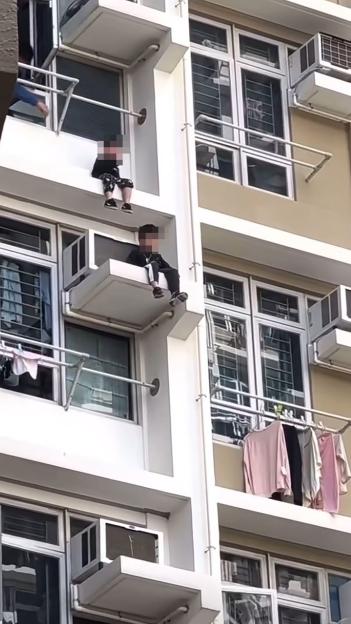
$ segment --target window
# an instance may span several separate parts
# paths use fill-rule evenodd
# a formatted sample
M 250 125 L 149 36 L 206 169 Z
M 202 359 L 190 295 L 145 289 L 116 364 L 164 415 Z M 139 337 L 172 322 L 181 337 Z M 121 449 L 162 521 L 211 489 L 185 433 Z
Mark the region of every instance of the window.
M 104 68 L 86 64 L 62 57 L 56 57 L 56 71 L 61 74 L 78 78 L 79 82 L 75 89 L 74 94 L 93 100 L 97 100 L 109 105 L 121 107 L 121 82 L 120 73 L 111 71 Z M 105 137 L 114 136 L 121 134 L 121 119 L 119 114 L 115 111 L 100 107 L 96 105 L 71 99 L 63 126 L 63 131 L 97 141 L 101 140 Z M 58 114 L 60 118 L 65 102 L 65 98 L 58 96 Z M 67 89 L 67 82 L 58 80 L 58 89 Z
M 220 148 L 214 145 L 203 143 L 196 141 L 196 154 L 197 170 L 222 178 L 230 180 L 235 180 L 234 154 L 233 151 Z
M 278 288 L 249 279 L 231 277 L 216 271 L 207 271 L 204 277 L 206 308 L 208 359 L 213 429 L 214 436 L 220 440 L 241 445 L 244 437 L 252 428 L 260 424 L 260 410 L 264 407 L 265 412 L 274 411 L 274 402 L 255 401 L 250 395 L 257 395 L 280 402 L 304 406 L 309 402 L 307 364 L 305 354 L 306 328 L 305 295 Z M 297 407 L 292 410 L 294 417 L 301 417 L 304 410 Z M 251 289 L 251 300 L 248 294 Z
M 329 600 L 330 608 L 330 614 L 331 622 L 336 623 L 341 622 L 346 618 L 351 618 L 351 576 L 347 576 L 329 573 L 328 576 Z
M 211 145 L 202 145 L 200 151 L 197 147 L 197 163 L 199 171 L 237 181 L 249 186 L 285 196 L 292 197 L 292 180 L 291 151 L 284 141 L 289 140 L 288 112 L 286 99 L 287 81 L 287 48 L 284 44 L 259 36 L 237 30 L 199 18 L 192 18 L 190 22 L 195 119 L 198 147 L 202 138 L 212 139 Z M 227 155 L 233 173 L 223 175 L 223 166 L 219 164 L 220 156 L 216 150 L 224 149 L 225 141 L 228 153 L 231 145 L 231 156 Z M 244 128 L 253 131 L 245 133 Z M 202 119 L 201 115 L 212 119 Z
M 82 408 L 128 420 L 133 420 L 130 384 L 109 378 L 108 374 L 118 375 L 124 377 L 130 377 L 130 338 L 119 336 L 77 326 L 66 324 L 65 328 L 66 342 L 66 347 L 81 352 L 89 353 L 90 357 L 84 366 L 103 375 L 90 372 L 82 371 L 71 403 Z M 67 391 L 68 393 L 75 375 L 75 369 L 68 368 L 66 373 Z M 104 372 L 107 376 L 103 376 Z
M 53 341 L 53 282 L 56 276 L 54 257 L 55 251 L 52 238 L 52 229 L 36 224 L 30 220 L 22 221 L 10 218 L 3 212 L 0 217 L 0 330 L 6 338 L 7 334 L 18 336 L 19 340 L 24 338 L 48 344 L 48 348 L 28 345 L 22 347 L 29 351 L 34 351 L 47 355 L 52 354 L 49 346 Z M 49 399 L 53 399 L 53 371 L 50 367 L 40 365 L 35 380 L 27 373 L 18 376 L 12 372 L 9 360 L 2 355 L 0 369 L 0 386 L 19 392 Z M 7 339 L 7 343 L 17 347 L 16 340 L 10 344 Z
M 268 554 L 258 554 L 227 547 L 221 547 L 221 566 L 225 624 L 234 624 L 251 622 L 255 624 L 267 623 L 278 624 L 334 624 L 342 622 L 342 618 L 350 617 L 350 593 L 351 577 L 330 573 L 327 570 L 302 563 L 276 559 Z M 326 587 L 329 582 L 329 593 L 326 592 Z
M 2 526 L 1 545 L 2 563 L 1 567 L 2 575 L 1 611 L 4 615 L 4 621 L 20 624 L 62 624 L 66 621 L 65 606 L 62 602 L 65 592 L 64 582 L 65 574 L 64 547 L 62 525 L 62 518 L 54 513 L 26 506 L 13 507 L 8 505 L 1 505 Z

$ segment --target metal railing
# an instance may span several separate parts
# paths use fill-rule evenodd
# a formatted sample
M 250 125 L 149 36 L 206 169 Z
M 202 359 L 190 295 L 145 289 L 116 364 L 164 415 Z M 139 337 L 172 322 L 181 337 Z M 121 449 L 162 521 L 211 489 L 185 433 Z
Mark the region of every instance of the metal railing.
M 140 126 L 146 120 L 146 109 L 142 109 L 138 112 L 109 104 L 74 94 L 74 90 L 79 83 L 79 79 L 64 75 L 23 63 L 18 63 L 19 67 L 46 76 L 50 76 L 56 79 L 65 81 L 69 83 L 66 89 L 60 89 L 38 83 L 33 80 L 28 80 L 21 78 L 17 79 L 19 83 L 47 93 L 54 93 L 65 98 L 65 102 L 57 124 L 56 133 L 59 134 L 62 129 L 69 105 L 71 100 L 75 100 L 94 105 L 98 107 L 114 111 L 126 115 L 137 118 Z
M 133 386 L 147 388 L 150 392 L 151 396 L 155 396 L 158 393 L 160 385 L 159 379 L 155 378 L 152 382 L 143 381 L 136 379 L 92 369 L 85 366 L 86 362 L 90 360 L 95 360 L 103 364 L 104 361 L 94 357 L 87 353 L 81 352 L 64 347 L 26 338 L 18 335 L 0 331 L 0 354 L 5 356 L 10 359 L 13 359 L 16 351 L 21 350 L 25 355 L 24 345 L 56 352 L 60 354 L 73 356 L 78 359 L 74 362 L 67 362 L 54 356 L 49 356 L 35 352 L 38 356 L 38 364 L 52 368 L 76 368 L 75 374 L 69 391 L 67 394 L 65 402 L 61 402 L 66 412 L 71 405 L 74 393 L 79 381 L 80 375 L 85 372 L 93 374 L 116 381 L 124 382 Z M 6 346 L 6 342 L 15 343 L 16 347 L 12 344 Z M 110 365 L 116 365 L 112 362 L 104 362 Z
M 196 138 L 203 143 L 217 147 L 226 147 L 240 149 L 246 149 L 251 153 L 263 156 L 279 163 L 293 164 L 310 169 L 312 170 L 305 178 L 306 183 L 310 181 L 332 157 L 331 153 L 325 151 L 268 134 L 214 118 L 203 114 L 196 116 L 195 123 Z M 296 158 L 283 155 L 250 145 L 245 142 L 245 135 L 250 135 L 261 139 L 272 144 L 280 145 L 302 150 L 317 155 L 321 157 L 318 163 L 310 163 Z M 222 137 L 213 136 L 203 131 L 196 129 L 200 122 L 206 122 L 223 127 L 227 127 L 235 131 L 239 132 L 239 140 L 237 141 Z
M 344 433 L 347 429 L 351 427 L 351 418 L 334 413 L 325 411 L 304 405 L 267 397 L 244 391 L 226 387 L 216 383 L 211 390 L 211 404 L 230 413 L 242 413 L 248 416 L 256 416 L 256 426 L 258 427 L 262 421 L 269 420 L 273 421 L 279 420 L 289 425 L 298 426 L 309 427 L 313 429 L 335 433 Z M 245 398 L 250 399 L 256 402 L 256 408 L 251 406 L 215 398 L 217 392 L 229 393 L 235 395 L 239 398 Z M 326 426 L 321 422 L 317 423 L 311 420 L 311 416 L 337 420 L 344 424 L 338 429 L 336 429 Z M 265 406 L 268 403 L 275 407 L 281 406 L 287 411 L 295 410 L 301 414 L 301 417 L 287 415 L 267 410 Z M 235 415 L 227 417 L 229 421 L 235 422 Z M 213 420 L 221 420 L 221 417 L 217 416 Z

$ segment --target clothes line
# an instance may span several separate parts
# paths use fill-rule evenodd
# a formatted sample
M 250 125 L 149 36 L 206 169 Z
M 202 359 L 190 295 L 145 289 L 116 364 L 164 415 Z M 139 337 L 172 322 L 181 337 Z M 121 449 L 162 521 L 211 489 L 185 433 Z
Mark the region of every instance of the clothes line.
M 320 426 L 315 423 L 310 423 L 305 419 L 296 419 L 294 424 L 298 424 L 302 422 L 307 426 L 318 429 L 336 433 L 344 433 L 351 425 L 351 419 L 347 417 L 306 406 L 270 398 L 247 392 L 241 390 L 237 390 L 216 384 L 211 391 L 211 398 L 216 392 L 221 391 L 231 393 L 235 395 L 241 396 L 257 400 L 257 401 L 266 402 L 276 405 L 280 405 L 284 407 L 295 409 L 323 417 L 335 419 L 344 423 L 344 426 L 339 429 L 334 430 L 330 428 L 326 428 L 324 425 Z M 263 416 L 267 413 L 272 420 L 283 420 L 289 424 L 289 420 L 292 424 L 292 419 L 284 417 L 281 415 L 275 415 L 270 412 L 265 412 L 264 409 L 260 410 L 256 410 L 247 406 L 238 405 L 238 407 L 234 406 L 232 403 L 226 402 L 223 404 L 234 409 L 246 410 Z

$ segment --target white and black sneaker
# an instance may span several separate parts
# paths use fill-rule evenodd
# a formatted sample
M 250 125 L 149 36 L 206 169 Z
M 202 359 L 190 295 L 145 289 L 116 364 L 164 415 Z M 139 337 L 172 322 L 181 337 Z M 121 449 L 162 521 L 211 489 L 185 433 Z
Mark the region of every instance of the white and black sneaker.
M 188 294 L 185 292 L 175 292 L 171 294 L 170 302 L 169 300 L 170 305 L 174 306 L 178 301 L 181 302 L 185 302 L 188 298 Z
M 133 212 L 133 211 L 132 207 L 130 203 L 123 203 L 121 207 L 121 211 L 128 214 L 132 214 Z
M 111 209 L 118 209 L 118 205 L 116 199 L 112 198 L 105 200 L 104 206 Z

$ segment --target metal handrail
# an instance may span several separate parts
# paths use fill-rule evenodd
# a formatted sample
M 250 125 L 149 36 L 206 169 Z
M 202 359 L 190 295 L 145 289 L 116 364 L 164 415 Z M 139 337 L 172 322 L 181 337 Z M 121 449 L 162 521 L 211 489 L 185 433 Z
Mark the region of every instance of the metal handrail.
M 351 426 L 351 418 L 346 417 L 341 415 L 309 407 L 305 405 L 301 405 L 281 400 L 274 399 L 256 394 L 230 388 L 217 384 L 211 389 L 211 402 L 218 406 L 222 405 L 224 407 L 234 411 L 244 411 L 251 412 L 255 414 L 261 414 L 265 419 L 268 418 L 274 420 L 281 420 L 288 423 L 301 424 L 316 429 L 342 433 Z M 288 418 L 283 415 L 273 414 L 264 410 L 264 408 L 260 410 L 243 405 L 230 403 L 229 401 L 221 401 L 212 397 L 218 391 L 228 392 L 240 396 L 250 398 L 263 403 L 269 403 L 273 405 L 281 405 L 284 407 L 292 408 L 303 412 L 313 414 L 327 418 L 335 419 L 345 423 L 342 428 L 338 430 L 330 429 L 322 425 L 310 422 L 305 419 Z
M 67 81 L 69 84 L 66 89 L 57 89 L 48 85 L 39 84 L 34 81 L 21 78 L 17 79 L 20 84 L 23 84 L 45 92 L 58 94 L 67 97 L 59 119 L 57 129 L 57 134 L 59 134 L 62 128 L 70 102 L 73 99 L 97 106 L 137 118 L 141 122 L 145 120 L 146 114 L 144 108 L 142 111 L 138 112 L 109 104 L 74 94 L 74 88 L 79 84 L 79 79 L 54 72 L 23 63 L 18 63 L 19 67 L 33 71 L 45 75 L 54 77 L 58 79 Z
M 66 400 L 63 406 L 67 412 L 72 402 L 74 392 L 78 383 L 81 372 L 86 372 L 94 374 L 117 381 L 121 381 L 139 387 L 144 387 L 150 390 L 150 394 L 154 396 L 158 393 L 160 385 L 159 379 L 155 378 L 152 383 L 109 373 L 84 367 L 86 360 L 92 360 L 101 361 L 89 354 L 64 347 L 61 347 L 43 342 L 23 337 L 18 335 L 0 331 L 0 349 L 11 358 L 14 354 L 15 347 L 5 345 L 5 341 L 16 342 L 19 349 L 22 349 L 22 343 L 26 345 L 40 347 L 54 351 L 57 351 L 65 355 L 72 355 L 78 358 L 77 361 L 72 363 L 56 359 L 55 357 L 45 356 L 40 354 L 40 361 L 44 364 L 49 364 L 54 367 L 73 368 L 77 367 L 75 375 L 72 381 L 72 385 L 68 393 Z
M 246 148 L 251 152 L 262 154 L 274 160 L 283 161 L 311 169 L 313 170 L 306 176 L 305 181 L 309 182 L 322 168 L 332 157 L 332 153 L 315 148 L 251 129 L 211 117 L 204 114 L 199 114 L 195 120 L 196 137 L 200 139 L 205 143 L 216 146 L 226 146 L 240 148 Z M 254 136 L 294 148 L 303 150 L 323 157 L 317 164 L 309 163 L 295 158 L 268 152 L 260 148 L 248 145 L 241 140 L 241 133 L 247 133 Z M 236 141 L 222 137 L 214 137 L 205 132 L 196 129 L 197 126 L 200 121 L 205 121 L 239 131 L 239 141 Z

